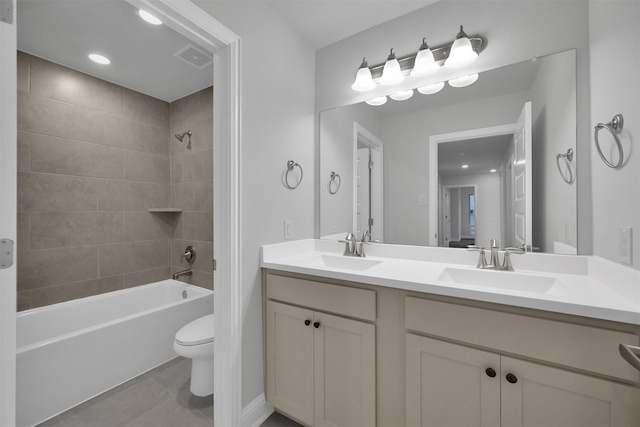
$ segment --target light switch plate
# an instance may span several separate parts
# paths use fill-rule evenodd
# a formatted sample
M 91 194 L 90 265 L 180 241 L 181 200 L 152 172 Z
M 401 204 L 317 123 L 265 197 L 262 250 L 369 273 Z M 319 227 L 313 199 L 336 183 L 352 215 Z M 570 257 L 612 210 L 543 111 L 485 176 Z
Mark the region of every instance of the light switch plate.
M 625 264 L 632 265 L 632 227 L 620 227 L 619 234 L 619 241 L 620 261 Z
M 291 240 L 293 237 L 293 223 L 291 219 L 288 219 L 284 220 L 284 239 L 287 240 Z

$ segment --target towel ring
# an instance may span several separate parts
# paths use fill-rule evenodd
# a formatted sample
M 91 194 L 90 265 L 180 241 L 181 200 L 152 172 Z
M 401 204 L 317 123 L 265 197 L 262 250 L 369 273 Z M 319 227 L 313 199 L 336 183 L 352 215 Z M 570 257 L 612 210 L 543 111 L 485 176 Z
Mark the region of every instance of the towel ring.
M 335 195 L 338 191 L 340 187 L 341 183 L 341 179 L 340 175 L 332 171 L 330 175 L 330 179 L 328 189 L 330 194 Z M 335 190 L 332 190 L 332 184 L 335 184 Z
M 302 181 L 303 177 L 303 170 L 301 166 L 296 162 L 292 161 L 294 160 L 289 160 L 287 163 L 287 170 L 285 173 L 285 184 L 287 188 L 291 189 L 295 189 L 299 186 Z M 291 185 L 289 182 L 289 173 L 293 171 L 295 167 L 298 167 L 300 171 L 300 177 L 298 181 L 295 185 Z
M 624 161 L 624 154 L 621 142 L 617 134 L 618 134 L 623 130 L 624 120 L 622 114 L 616 114 L 613 118 L 611 122 L 605 124 L 599 123 L 594 127 L 595 129 L 594 133 L 596 149 L 600 157 L 607 166 L 616 169 L 621 167 Z M 607 129 L 613 137 L 616 143 L 619 154 L 619 159 L 617 165 L 611 162 L 603 155 L 600 145 L 598 135 L 599 131 L 604 128 Z
M 560 153 L 556 154 L 556 159 L 558 170 L 562 178 L 566 183 L 571 184 L 574 182 L 575 178 L 572 171 L 570 162 L 573 160 L 573 149 L 569 148 L 566 153 Z M 569 176 L 567 177 L 563 171 L 561 166 L 560 159 L 563 159 Z

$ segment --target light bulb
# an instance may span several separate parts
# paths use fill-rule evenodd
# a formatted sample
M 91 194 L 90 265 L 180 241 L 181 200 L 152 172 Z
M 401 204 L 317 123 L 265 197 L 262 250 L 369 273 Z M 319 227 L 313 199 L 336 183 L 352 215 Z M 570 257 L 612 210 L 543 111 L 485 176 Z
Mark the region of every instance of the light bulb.
M 162 21 L 155 16 L 148 12 L 144 10 L 140 9 L 138 12 L 139 16 L 144 20 L 149 23 L 153 25 L 161 25 Z
M 439 82 L 433 84 L 418 88 L 418 92 L 425 95 L 434 94 L 438 92 L 444 88 L 445 84 L 444 82 Z
M 389 95 L 390 98 L 396 101 L 403 101 L 411 98 L 414 94 L 413 90 L 403 90 L 405 91 L 400 91 Z
M 468 86 L 476 82 L 479 76 L 476 72 L 475 74 L 473 74 L 457 78 L 448 81 L 448 82 L 450 86 L 458 88 Z
M 367 91 L 372 89 L 375 87 L 375 83 L 373 81 L 371 72 L 368 66 L 366 58 L 363 58 L 363 62 L 357 72 L 354 82 L 351 87 L 355 91 Z
M 393 85 L 402 82 L 404 79 L 404 74 L 403 74 L 398 61 L 395 56 L 395 52 L 394 49 L 391 49 L 390 54 L 387 59 L 383 68 L 383 72 L 382 76 L 379 81 L 380 84 L 385 85 Z
M 91 60 L 99 64 L 103 65 L 107 65 L 111 63 L 111 61 L 103 55 L 93 53 L 88 55 Z
M 422 44 L 415 58 L 414 66 L 410 74 L 413 77 L 421 77 L 429 75 L 437 71 L 440 67 L 436 62 L 433 54 L 431 50 L 428 46 L 424 37 Z
M 478 58 L 478 54 L 473 49 L 470 40 L 463 30 L 463 26 L 461 24 L 460 30 L 450 50 L 449 57 L 444 61 L 444 66 L 450 68 L 458 68 L 472 63 Z

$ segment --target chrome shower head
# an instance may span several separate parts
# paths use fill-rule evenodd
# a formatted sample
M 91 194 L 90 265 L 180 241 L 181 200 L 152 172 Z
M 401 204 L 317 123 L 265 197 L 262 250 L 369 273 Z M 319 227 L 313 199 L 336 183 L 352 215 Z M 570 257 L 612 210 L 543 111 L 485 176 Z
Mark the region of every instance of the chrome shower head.
M 188 135 L 190 141 L 190 139 L 192 135 L 192 131 L 190 130 L 187 131 L 181 134 L 176 134 L 175 137 L 177 139 L 181 142 L 182 142 L 184 137 Z

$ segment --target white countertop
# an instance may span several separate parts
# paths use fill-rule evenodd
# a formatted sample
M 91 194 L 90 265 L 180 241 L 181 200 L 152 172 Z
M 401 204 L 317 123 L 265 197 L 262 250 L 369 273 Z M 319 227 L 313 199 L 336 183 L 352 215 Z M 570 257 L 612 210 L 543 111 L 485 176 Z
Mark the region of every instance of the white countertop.
M 531 253 L 511 256 L 515 272 L 479 270 L 475 268 L 479 254 L 463 249 L 374 244 L 366 246 L 366 258 L 343 257 L 344 243 L 326 240 L 308 239 L 262 246 L 261 251 L 261 267 L 265 268 L 434 294 L 529 308 L 640 325 L 640 271 L 636 270 L 593 256 L 560 255 Z M 474 285 L 468 280 L 466 276 L 472 277 Z M 531 282 L 532 286 L 522 285 Z

